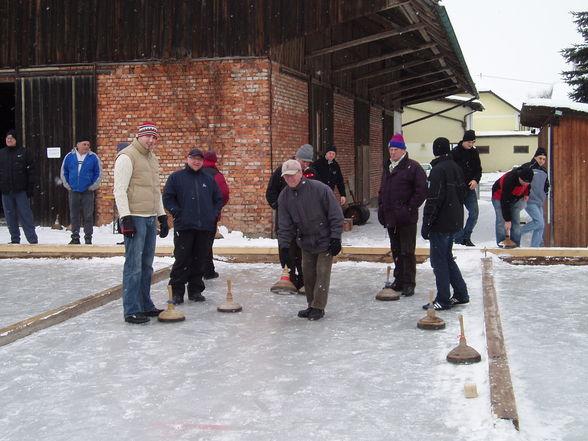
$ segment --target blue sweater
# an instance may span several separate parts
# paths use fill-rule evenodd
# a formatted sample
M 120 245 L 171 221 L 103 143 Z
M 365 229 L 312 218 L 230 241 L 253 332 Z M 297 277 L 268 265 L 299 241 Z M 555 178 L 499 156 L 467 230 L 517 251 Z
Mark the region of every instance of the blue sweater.
M 78 162 L 76 149 L 74 149 L 65 156 L 61 169 L 61 179 L 65 187 L 69 190 L 76 192 L 83 192 L 87 190 L 94 191 L 99 187 L 102 173 L 102 169 L 101 162 L 96 154 L 90 151 L 82 162 L 82 165 L 78 173 Z
M 167 180 L 162 197 L 164 206 L 174 216 L 174 227 L 176 231 L 193 229 L 195 230 L 216 231 L 216 223 L 223 205 L 223 198 L 220 190 L 213 177 L 200 170 L 196 172 L 186 165 L 184 169 L 172 173 Z

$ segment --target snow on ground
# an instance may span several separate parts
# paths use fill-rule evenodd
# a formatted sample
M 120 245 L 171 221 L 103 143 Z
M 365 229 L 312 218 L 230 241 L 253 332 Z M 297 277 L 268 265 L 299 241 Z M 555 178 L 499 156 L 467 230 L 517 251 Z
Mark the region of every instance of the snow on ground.
M 180 307 L 187 317 L 183 323 L 133 326 L 123 323 L 121 301 L 116 301 L 0 348 L 0 393 L 0 440 L 170 440 L 390 440 L 579 441 L 588 439 L 588 424 L 583 414 L 588 391 L 584 377 L 587 350 L 584 313 L 588 300 L 580 291 L 588 282 L 584 266 L 512 266 L 493 256 L 498 298 L 522 429 L 517 433 L 509 421 L 497 421 L 491 416 L 482 298 L 480 251 L 458 246 L 455 254 L 469 287 L 472 303 L 439 313 L 448 326 L 442 331 L 421 331 L 415 325 L 426 313 L 421 309 L 435 283 L 429 262 L 417 265 L 417 295 L 394 302 L 378 302 L 374 298 L 385 280 L 386 263 L 340 262 L 334 265 L 327 315 L 319 323 L 297 318 L 295 313 L 306 306 L 304 296 L 280 296 L 268 291 L 281 272 L 278 264 L 215 263 L 222 278 L 208 282 L 204 304 L 186 303 Z M 123 258 L 101 259 L 0 259 L 3 284 L 0 327 L 121 283 Z M 485 175 L 481 193 L 481 217 L 472 241 L 480 247 L 495 247 L 492 209 L 489 200 L 489 187 L 496 177 Z M 482 354 L 482 363 L 462 366 L 446 363 L 445 357 L 458 343 L 458 315 L 463 312 L 468 343 Z M 343 235 L 345 245 L 388 246 L 388 239 L 373 211 L 369 223 Z M 244 246 L 276 246 L 273 239 L 249 239 L 234 231 L 228 238 L 217 241 L 217 245 Z M 232 280 L 235 300 L 244 306 L 242 313 L 220 314 L 215 309 L 225 299 L 227 278 Z M 41 243 L 68 243 L 69 233 L 42 228 L 38 230 Z M 112 244 L 121 240 L 107 226 L 96 230 L 95 244 Z M 162 307 L 167 296 L 164 281 L 153 286 L 153 300 Z M 479 398 L 465 399 L 462 392 L 465 382 L 476 382 Z M 171 258 L 156 258 L 156 269 L 171 264 Z M 0 227 L 0 241 L 7 241 L 6 227 Z M 417 246 L 429 246 L 419 236 Z M 158 242 L 171 244 L 170 237 Z

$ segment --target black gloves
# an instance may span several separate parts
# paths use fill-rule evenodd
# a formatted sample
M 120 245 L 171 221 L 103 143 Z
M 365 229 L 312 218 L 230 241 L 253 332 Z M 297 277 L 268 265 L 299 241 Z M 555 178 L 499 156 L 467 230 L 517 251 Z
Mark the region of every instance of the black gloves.
M 283 266 L 287 266 L 291 271 L 292 269 L 292 263 L 290 257 L 290 249 L 286 247 L 282 247 L 284 248 L 279 248 L 279 254 L 280 262 Z
M 121 226 L 121 231 L 120 231 L 125 237 L 129 238 L 133 238 L 136 232 L 132 216 L 128 215 L 130 216 L 125 216 L 121 218 L 120 222 Z
M 430 227 L 427 225 L 426 225 L 423 223 L 421 230 L 421 235 L 423 239 L 428 240 L 429 240 L 429 235 Z
M 329 251 L 332 256 L 335 256 L 339 254 L 341 250 L 341 240 L 339 239 L 330 239 Z
M 163 214 L 165 215 L 158 216 L 159 226 L 159 237 L 161 238 L 166 238 L 169 232 L 168 220 L 167 215 Z

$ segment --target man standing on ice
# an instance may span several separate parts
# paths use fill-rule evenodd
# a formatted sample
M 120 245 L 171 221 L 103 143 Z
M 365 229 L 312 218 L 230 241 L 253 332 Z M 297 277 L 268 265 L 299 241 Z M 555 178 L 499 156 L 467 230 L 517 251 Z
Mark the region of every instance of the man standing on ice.
M 120 218 L 121 232 L 124 236 L 125 258 L 123 273 L 123 306 L 125 322 L 137 324 L 149 322 L 151 317 L 157 317 L 162 310 L 155 307 L 151 299 L 150 292 L 157 231 L 157 222 L 159 222 L 160 237 L 166 237 L 169 229 L 161 197 L 158 159 L 153 153 L 158 137 L 157 126 L 148 122 L 141 125 L 132 143 L 118 153 L 114 168 L 114 196 Z
M 278 197 L 279 212 L 278 244 L 281 258 L 290 268 L 291 262 L 290 247 L 294 240 L 302 251 L 302 268 L 305 279 L 305 292 L 309 308 L 299 311 L 298 317 L 318 320 L 323 317 L 327 301 L 333 257 L 341 252 L 341 237 L 343 229 L 343 214 L 339 204 L 332 190 L 321 182 L 304 177 L 300 163 L 295 160 L 288 160 L 282 165 L 281 174 L 287 184 Z
M 463 206 L 466 196 L 466 185 L 462 171 L 449 155 L 450 151 L 450 142 L 445 138 L 437 138 L 433 143 L 433 152 L 435 159 L 431 162 L 432 168 L 428 179 L 429 183 L 427 198 L 423 212 L 423 220 L 421 234 L 424 239 L 430 241 L 430 262 L 433 269 L 436 281 L 437 295 L 432 303 L 423 306 L 424 309 L 446 310 L 457 304 L 465 304 L 469 302 L 468 290 L 459 268 L 453 257 L 452 250 L 455 234 L 460 231 L 463 225 L 464 215 Z M 452 297 L 450 291 L 450 285 L 455 290 Z

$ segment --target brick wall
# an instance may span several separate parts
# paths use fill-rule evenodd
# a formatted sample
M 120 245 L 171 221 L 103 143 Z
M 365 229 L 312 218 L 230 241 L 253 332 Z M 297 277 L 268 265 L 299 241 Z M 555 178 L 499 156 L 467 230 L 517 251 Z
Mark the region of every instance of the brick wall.
M 127 65 L 117 66 L 112 75 L 97 75 L 97 137 L 98 153 L 104 164 L 104 179 L 97 200 L 97 224 L 109 223 L 112 218 L 112 201 L 113 169 L 116 145 L 122 141 L 131 141 L 140 122 L 151 121 L 157 124 L 160 134 L 156 153 L 160 160 L 162 187 L 171 172 L 183 167 L 187 151 L 196 147 L 206 150 L 215 150 L 219 158 L 218 166 L 225 176 L 231 191 L 229 204 L 223 209 L 222 225 L 251 234 L 262 233 L 271 230 L 271 213 L 265 201 L 265 189 L 272 165 L 269 160 L 270 140 L 270 125 L 269 62 L 265 59 L 224 59 L 178 63 Z
M 308 143 L 309 135 L 308 92 L 308 82 L 287 74 L 279 72 L 278 64 L 272 64 L 272 97 L 273 101 L 272 114 L 272 148 L 271 152 L 272 170 L 279 166 L 286 160 L 292 157 L 302 144 Z
M 337 147 L 337 161 L 340 165 L 344 179 L 353 182 L 355 177 L 355 169 L 356 157 L 354 141 L 355 137 L 354 126 L 354 103 L 353 99 L 339 94 L 334 93 L 334 115 L 333 119 L 334 143 Z M 347 195 L 348 201 L 352 202 L 351 196 L 346 181 Z
M 381 109 L 373 107 L 370 107 L 370 190 L 369 194 L 372 201 L 377 198 L 381 180 L 382 165 L 383 122 Z

